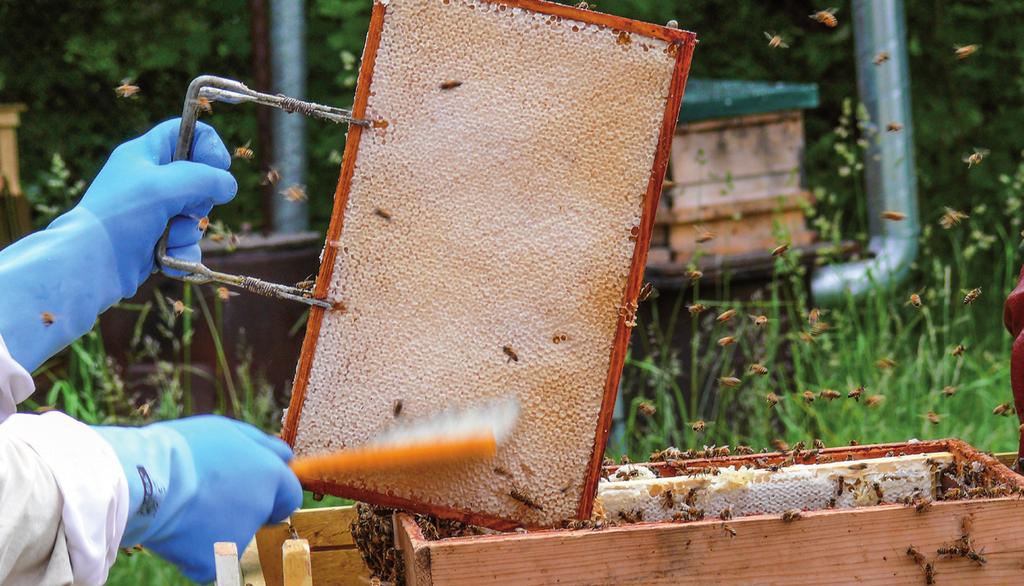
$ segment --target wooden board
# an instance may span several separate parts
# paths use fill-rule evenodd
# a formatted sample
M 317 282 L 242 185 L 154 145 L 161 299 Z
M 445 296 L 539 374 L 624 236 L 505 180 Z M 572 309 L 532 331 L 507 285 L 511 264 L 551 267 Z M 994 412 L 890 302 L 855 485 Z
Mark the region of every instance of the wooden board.
M 370 574 L 359 553 L 352 536 L 350 526 L 356 516 L 355 507 L 331 507 L 327 508 L 298 510 L 292 515 L 288 523 L 281 523 L 264 527 L 258 532 L 255 540 L 258 551 L 258 564 L 261 583 L 267 586 L 282 586 L 283 571 L 281 549 L 284 543 L 292 537 L 292 532 L 309 543 L 314 584 L 326 584 L 342 586 L 364 586 L 368 583 Z M 257 583 L 249 577 L 256 574 L 250 561 L 245 575 L 247 582 Z M 247 566 L 245 556 L 243 556 L 243 571 Z
M 431 474 L 336 476 L 306 483 L 310 490 L 497 527 L 556 525 L 562 519 L 589 514 L 608 432 L 675 124 L 696 37 L 691 33 L 537 0 L 393 0 L 375 3 L 352 112 L 378 121 L 373 129 L 351 126 L 315 296 L 336 302 L 336 311 L 312 310 L 283 434 L 299 455 L 362 444 L 395 423 L 391 405 L 401 399 L 403 420 L 427 419 L 447 406 L 468 406 L 499 395 L 516 394 L 522 407 L 519 425 L 492 464 L 478 462 L 432 470 Z M 515 488 L 544 504 L 530 509 L 510 496 Z M 552 338 L 566 328 L 573 340 L 556 348 Z
M 784 242 L 789 242 L 793 246 L 807 246 L 815 240 L 815 233 L 807 229 L 803 212 L 799 210 L 788 210 L 783 212 L 755 214 L 744 216 L 740 219 L 722 219 L 690 224 L 674 224 L 669 227 L 669 249 L 674 253 L 673 258 L 678 262 L 685 264 L 699 250 L 708 255 L 733 255 L 757 251 L 770 251 Z M 699 244 L 695 240 L 704 229 L 717 235 L 713 240 Z M 781 238 L 778 233 L 786 235 Z

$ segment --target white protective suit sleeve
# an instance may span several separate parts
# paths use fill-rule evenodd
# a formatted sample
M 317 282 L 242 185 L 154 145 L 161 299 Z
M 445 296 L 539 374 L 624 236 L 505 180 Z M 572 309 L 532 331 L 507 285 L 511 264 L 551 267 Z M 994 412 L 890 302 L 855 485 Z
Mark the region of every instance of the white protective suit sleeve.
M 30 537 L 25 532 L 36 534 L 41 541 L 62 533 L 75 584 L 91 585 L 103 583 L 116 557 L 127 519 L 129 500 L 127 481 L 119 461 L 111 446 L 89 427 L 57 411 L 39 415 L 14 413 L 15 405 L 32 393 L 33 385 L 31 377 L 11 356 L 0 337 L 0 439 L 8 453 L 20 458 L 30 453 L 48 469 L 54 483 L 47 483 L 38 476 L 38 466 L 34 474 L 19 467 L 6 466 L 0 472 L 4 476 L 0 485 L 0 536 L 5 536 L 5 523 L 22 521 L 24 511 L 9 510 L 8 503 L 19 502 L 17 495 L 8 491 L 43 491 L 57 489 L 60 493 L 46 502 L 60 503 L 61 515 L 47 517 L 43 510 L 34 518 L 38 523 L 20 527 L 22 541 L 28 541 Z M 62 546 L 57 545 L 46 558 L 34 560 L 37 573 L 40 565 L 49 566 L 53 556 L 59 557 Z M 17 583 L 17 576 L 6 577 L 0 574 L 0 583 Z M 52 527 L 54 518 L 60 527 Z M 6 567 L 0 561 L 0 572 Z M 0 543 L 0 550 L 8 544 Z

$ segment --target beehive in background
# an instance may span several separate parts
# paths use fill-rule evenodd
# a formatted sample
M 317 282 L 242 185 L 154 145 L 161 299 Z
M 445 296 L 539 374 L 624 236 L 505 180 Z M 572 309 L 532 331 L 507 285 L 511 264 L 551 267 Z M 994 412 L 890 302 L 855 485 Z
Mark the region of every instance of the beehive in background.
M 373 129 L 351 128 L 316 294 L 336 301 L 337 310 L 312 312 L 284 434 L 300 455 L 359 445 L 400 421 L 416 421 L 450 407 L 467 407 L 496 397 L 517 396 L 523 411 L 517 429 L 494 461 L 398 476 L 328 478 L 309 489 L 496 526 L 549 525 L 590 512 L 659 195 L 694 40 L 693 34 L 537 0 L 380 0 L 375 4 L 354 105 L 355 115 L 375 120 Z

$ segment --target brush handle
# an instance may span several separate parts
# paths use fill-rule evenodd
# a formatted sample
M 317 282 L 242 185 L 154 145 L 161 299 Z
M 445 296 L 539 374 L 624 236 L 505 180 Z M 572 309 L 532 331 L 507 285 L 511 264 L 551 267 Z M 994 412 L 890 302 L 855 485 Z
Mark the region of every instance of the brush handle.
M 301 481 L 320 480 L 327 477 L 345 474 L 362 474 L 374 472 L 384 472 L 415 467 L 427 467 L 466 460 L 493 458 L 497 452 L 497 442 L 492 434 L 481 434 L 454 439 L 441 439 L 431 438 L 429 442 L 398 445 L 365 446 L 322 455 L 299 457 L 292 460 L 289 466 Z

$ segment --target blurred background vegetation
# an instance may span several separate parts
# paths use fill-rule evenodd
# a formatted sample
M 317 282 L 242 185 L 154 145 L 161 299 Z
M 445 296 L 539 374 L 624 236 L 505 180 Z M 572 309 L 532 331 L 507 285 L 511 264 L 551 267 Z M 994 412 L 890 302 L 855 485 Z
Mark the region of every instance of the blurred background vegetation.
M 793 442 L 819 436 L 829 444 L 959 435 L 985 449 L 1012 450 L 1017 432 L 1015 420 L 991 415 L 995 406 L 1009 400 L 1009 338 L 1001 324 L 1001 305 L 1022 261 L 1020 238 L 1024 172 L 1018 128 L 1024 127 L 1024 3 L 994 1 L 944 2 L 906 0 L 915 142 L 923 247 L 909 284 L 827 312 L 831 330 L 812 345 L 794 343 L 776 326 L 757 334 L 747 322 L 729 331 L 760 351 L 774 375 L 747 382 L 738 390 L 686 395 L 678 381 L 698 374 L 681 371 L 678 351 L 666 341 L 679 320 L 691 319 L 683 307 L 640 323 L 633 338 L 646 357 L 628 360 L 623 383 L 632 395 L 625 443 L 611 448 L 641 459 L 660 446 L 747 443 L 759 448 L 777 440 Z M 178 115 L 186 85 L 198 73 L 214 73 L 251 83 L 248 1 L 174 0 L 129 4 L 112 0 L 0 0 L 0 101 L 28 104 L 19 134 L 23 188 L 36 205 L 39 223 L 75 202 L 113 147 L 164 119 Z M 806 113 L 806 182 L 819 198 L 813 224 L 821 233 L 864 242 L 867 236 L 857 131 L 853 42 L 848 1 L 719 2 L 707 0 L 597 0 L 596 10 L 659 23 L 674 19 L 700 37 L 690 76 L 818 83 L 822 106 Z M 341 106 L 350 105 L 370 11 L 370 0 L 307 0 L 308 99 Z M 129 417 L 115 416 L 117 400 L 131 402 L 95 334 L 74 345 L 71 361 L 39 404 L 55 404 L 88 421 L 134 421 L 180 416 L 180 376 L 166 367 L 156 371 L 166 398 Z M 345 129 L 326 124 L 309 124 L 309 193 L 313 228 L 323 231 L 329 218 Z M 803 319 L 807 308 L 783 300 L 807 301 L 796 266 L 782 259 L 775 274 L 780 293 L 751 303 L 701 297 L 698 289 L 687 300 L 740 311 Z M 248 161 L 235 161 L 241 196 L 215 215 L 229 225 L 261 227 L 259 181 L 263 171 Z M 246 368 L 237 372 L 232 411 L 274 430 L 281 405 L 272 405 Z M 154 343 L 187 348 L 190 319 L 209 318 L 209 307 L 178 317 L 161 305 L 137 309 L 159 312 L 169 324 L 164 340 L 139 340 L 141 359 L 155 356 Z M 216 106 L 208 118 L 231 148 L 255 139 L 255 118 L 247 111 Z M 181 579 L 143 553 L 120 561 L 112 583 L 163 583 Z M 711 351 L 696 361 L 702 377 L 745 371 Z M 693 351 L 703 354 L 727 328 L 710 320 L 694 328 Z M 969 222 L 949 232 L 936 226 L 945 205 L 970 213 Z M 840 26 L 827 30 L 808 18 L 809 12 L 836 5 Z M 845 397 L 848 391 L 861 385 L 886 399 L 873 408 Z M 982 164 L 970 170 L 960 159 L 976 146 L 992 151 Z M 126 78 L 142 88 L 135 99 L 118 99 L 112 90 Z M 842 399 L 806 402 L 803 390 L 838 389 Z M 963 62 L 953 58 L 953 44 L 980 43 L 980 52 Z M 978 287 L 985 293 L 975 306 L 962 305 L 963 290 Z M 769 49 L 764 31 L 783 35 L 791 48 Z M 909 293 L 920 292 L 926 306 L 918 311 L 905 303 Z M 705 432 L 695 433 L 690 425 L 698 419 L 709 421 Z M 968 354 L 954 359 L 949 351 L 962 342 Z M 765 404 L 769 391 L 783 398 L 775 408 Z M 892 369 L 877 366 L 884 357 L 896 362 Z

